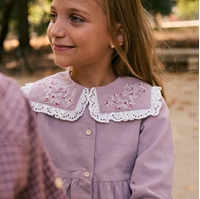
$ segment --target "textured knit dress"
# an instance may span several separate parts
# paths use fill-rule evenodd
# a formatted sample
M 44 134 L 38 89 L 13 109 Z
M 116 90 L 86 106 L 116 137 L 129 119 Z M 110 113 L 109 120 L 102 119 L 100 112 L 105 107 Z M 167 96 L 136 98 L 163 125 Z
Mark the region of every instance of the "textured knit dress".
M 172 199 L 173 159 L 173 148 L 172 135 L 168 108 L 164 100 L 161 95 L 161 87 L 153 87 L 136 78 L 130 77 L 119 77 L 113 82 L 105 86 L 92 88 L 88 89 L 76 83 L 70 78 L 69 71 L 65 71 L 26 85 L 22 89 L 28 98 L 33 109 L 36 113 L 40 133 L 54 164 L 58 170 L 60 176 L 63 180 L 65 190 L 69 199 Z

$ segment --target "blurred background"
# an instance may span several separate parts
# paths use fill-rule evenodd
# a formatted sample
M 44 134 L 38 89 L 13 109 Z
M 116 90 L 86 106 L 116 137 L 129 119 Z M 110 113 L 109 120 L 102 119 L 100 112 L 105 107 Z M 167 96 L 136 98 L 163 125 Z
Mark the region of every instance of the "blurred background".
M 49 47 L 48 40 L 46 36 L 46 31 L 49 21 L 49 8 L 52 0 L 0 0 L 0 72 L 17 74 L 25 70 L 30 73 L 39 70 L 43 70 L 57 68 L 53 63 L 51 51 Z M 188 69 L 197 69 L 198 61 L 199 33 L 198 29 L 199 25 L 199 4 L 198 0 L 140 0 L 144 6 L 151 14 L 150 20 L 158 43 L 158 54 L 162 67 L 169 72 L 180 72 Z
M 163 72 L 158 72 L 162 78 L 167 97 L 167 102 L 170 110 L 173 133 L 175 158 L 173 195 L 175 199 L 195 199 L 199 198 L 199 137 L 199 48 L 199 0 L 141 0 L 143 5 L 151 14 L 150 19 L 157 43 L 157 52 L 160 63 L 159 67 Z M 53 55 L 46 36 L 46 31 L 49 21 L 49 8 L 52 0 L 0 0 L 0 72 L 9 76 L 18 81 L 20 86 L 57 72 L 63 70 L 54 64 L 53 59 Z

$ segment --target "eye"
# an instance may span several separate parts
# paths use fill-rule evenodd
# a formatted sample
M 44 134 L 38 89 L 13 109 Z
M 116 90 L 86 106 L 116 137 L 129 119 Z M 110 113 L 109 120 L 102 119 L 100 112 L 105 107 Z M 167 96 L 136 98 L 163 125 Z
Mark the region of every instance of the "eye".
M 74 15 L 70 16 L 70 21 L 73 22 L 77 23 L 81 23 L 85 22 L 85 20 L 78 16 Z
M 49 16 L 52 23 L 56 23 L 55 22 L 57 18 L 57 15 L 53 13 L 50 13 Z

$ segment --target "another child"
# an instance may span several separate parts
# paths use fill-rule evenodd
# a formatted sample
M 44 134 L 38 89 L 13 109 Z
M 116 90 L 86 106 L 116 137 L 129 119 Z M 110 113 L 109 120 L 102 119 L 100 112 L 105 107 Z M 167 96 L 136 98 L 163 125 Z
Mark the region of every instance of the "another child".
M 35 116 L 28 103 L 16 82 L 9 78 L 1 74 L 0 75 L 0 151 L 0 199 L 65 199 L 66 197 L 63 189 L 62 188 L 62 180 L 58 177 L 55 171 L 55 167 L 52 162 L 44 147 L 40 137 L 37 131 Z
M 172 199 L 173 156 L 172 137 L 168 108 L 161 93 L 160 84 L 154 73 L 154 69 L 157 65 L 154 41 L 151 28 L 144 10 L 139 0 L 53 0 L 51 8 L 51 20 L 48 30 L 49 41 L 53 50 L 55 63 L 64 68 L 71 67 L 71 69 L 48 77 L 28 85 L 23 88 L 36 114 L 40 132 L 47 147 L 48 151 L 62 178 L 68 198 L 73 199 L 164 199 Z

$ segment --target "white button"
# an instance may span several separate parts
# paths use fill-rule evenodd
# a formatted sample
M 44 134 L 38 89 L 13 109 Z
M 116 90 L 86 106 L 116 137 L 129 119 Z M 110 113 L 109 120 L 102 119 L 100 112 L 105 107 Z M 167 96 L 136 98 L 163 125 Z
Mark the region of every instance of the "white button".
M 57 177 L 54 179 L 54 184 L 56 188 L 61 189 L 63 187 L 63 183 L 61 178 Z
M 84 177 L 88 178 L 90 175 L 90 173 L 88 172 L 84 172 L 83 176 L 84 174 Z
M 86 130 L 86 135 L 88 135 L 88 136 L 92 134 L 91 130 Z

